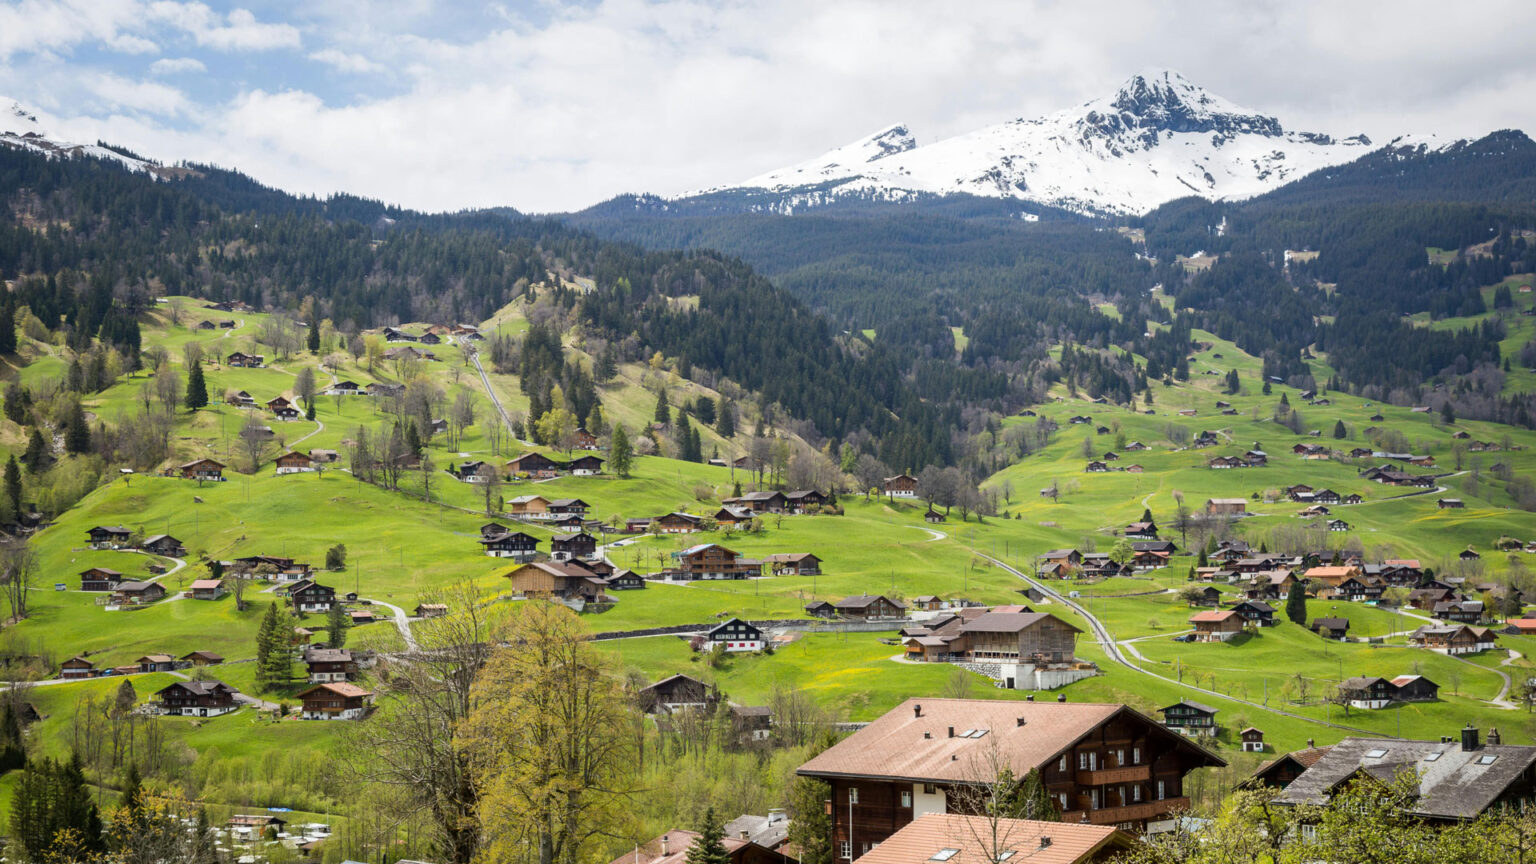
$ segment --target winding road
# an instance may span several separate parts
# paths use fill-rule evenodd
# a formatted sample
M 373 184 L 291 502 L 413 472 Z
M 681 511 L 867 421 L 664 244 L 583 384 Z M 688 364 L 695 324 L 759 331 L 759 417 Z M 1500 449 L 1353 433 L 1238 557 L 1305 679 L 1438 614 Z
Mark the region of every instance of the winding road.
M 973 550 L 974 554 L 991 562 L 1044 593 L 1047 597 L 1072 609 L 1083 617 L 1110 659 L 1137 673 L 1169 683 L 1181 688 L 1241 704 L 1282 716 L 1372 737 L 1389 737 L 1373 731 L 1309 717 L 1216 691 L 1200 687 L 1153 672 L 1130 661 L 1123 644 L 1116 641 L 1106 627 L 1082 605 L 1002 561 L 983 552 Z

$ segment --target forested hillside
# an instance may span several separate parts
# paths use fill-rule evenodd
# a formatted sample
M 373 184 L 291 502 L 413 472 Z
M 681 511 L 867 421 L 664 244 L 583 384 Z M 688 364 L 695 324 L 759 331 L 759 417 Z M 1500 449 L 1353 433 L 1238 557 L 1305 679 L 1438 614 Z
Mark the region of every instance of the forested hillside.
M 837 339 L 822 321 L 741 263 L 713 253 L 648 252 L 548 221 L 524 218 L 508 211 L 426 216 L 343 195 L 323 201 L 278 193 L 235 173 L 198 166 L 175 180 L 159 181 L 90 159 L 57 160 L 8 149 L 0 152 L 0 198 L 14 218 L 0 221 L 0 276 L 15 283 L 4 314 L 23 308 L 47 331 L 62 330 L 74 348 L 99 339 L 122 350 L 127 369 L 134 363 L 137 333 L 134 317 L 160 296 L 176 294 L 249 303 L 253 307 L 329 319 L 342 334 L 407 320 L 479 321 L 540 283 L 559 285 L 580 277 L 588 288 L 558 291 L 555 300 L 613 348 L 616 361 L 644 360 L 656 352 L 762 393 L 786 414 L 813 424 L 814 438 L 857 439 L 891 464 L 918 466 L 949 462 L 953 408 L 918 401 L 883 348 Z M 544 376 L 542 400 L 560 377 Z
M 1527 365 L 1536 353 L 1508 343 L 1516 329 L 1488 300 L 1502 282 L 1536 270 L 1535 214 L 1530 191 L 1536 184 L 1536 145 L 1520 132 L 1503 132 L 1437 149 L 1421 146 L 1387 147 L 1351 164 L 1327 169 L 1248 202 L 1181 199 L 1119 226 L 1048 211 L 1028 221 L 999 202 L 955 196 L 890 203 L 858 202 L 796 215 L 753 211 L 753 202 L 714 195 L 676 201 L 627 196 L 569 217 L 601 234 L 654 245 L 717 248 L 741 256 L 783 288 L 853 331 L 868 330 L 908 368 L 919 394 L 959 393 L 1004 411 L 1017 410 L 1067 373 L 1052 348 L 1068 345 L 1120 349 L 1096 360 L 1077 381 L 1093 395 L 1126 403 L 1146 379 L 1175 378 L 1190 345 L 1167 334 L 1205 328 L 1262 358 L 1266 377 L 1306 387 L 1322 384 L 1401 404 L 1454 402 L 1453 411 L 1527 426 L 1536 412 L 1529 395 L 1506 386 L 1515 361 Z M 1313 382 L 1308 359 L 1326 355 L 1330 380 Z M 1519 312 L 1506 284 L 1499 311 Z

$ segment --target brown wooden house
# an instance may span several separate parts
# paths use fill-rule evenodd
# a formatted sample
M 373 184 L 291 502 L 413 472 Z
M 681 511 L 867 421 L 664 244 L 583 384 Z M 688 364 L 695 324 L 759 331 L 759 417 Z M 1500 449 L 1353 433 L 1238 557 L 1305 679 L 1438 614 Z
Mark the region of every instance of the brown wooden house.
M 119 572 L 106 567 L 93 567 L 80 572 L 81 582 L 81 590 L 90 592 L 113 591 L 122 580 L 124 575 Z
M 765 556 L 764 560 L 774 575 L 817 575 L 821 573 L 821 558 L 811 553 L 776 553 Z
M 997 757 L 1017 777 L 1039 769 L 1048 794 L 1061 810 L 1061 824 L 1123 825 L 1138 828 L 1190 806 L 1182 785 L 1186 774 L 1200 767 L 1225 765 L 1221 759 L 1124 705 L 912 698 L 801 766 L 798 773 L 829 784 L 834 849 L 848 850 L 854 859 L 875 848 L 924 813 L 951 813 L 955 789 L 995 780 L 978 775 L 977 763 Z
M 217 482 L 225 480 L 221 472 L 225 466 L 221 463 L 211 459 L 197 459 L 179 466 L 177 470 L 181 478 L 200 481 Z
M 302 704 L 301 717 L 307 720 L 349 720 L 360 719 L 366 715 L 373 693 L 352 683 L 336 682 L 316 685 L 298 694 Z
M 739 553 L 718 544 L 698 544 L 674 554 L 675 563 L 661 574 L 663 578 L 689 581 L 702 580 L 732 580 L 761 576 L 763 561 L 743 558 Z
M 873 619 L 898 618 L 905 616 L 905 608 L 903 604 L 880 595 L 869 595 L 865 594 L 845 598 L 835 603 L 836 613 L 845 618 L 868 620 Z
M 680 512 L 671 512 L 651 520 L 651 526 L 661 533 L 667 534 L 676 533 L 692 533 L 702 529 L 702 517 Z
M 211 717 L 229 713 L 239 708 L 235 698 L 237 691 L 222 682 L 211 680 L 177 681 L 157 692 L 158 707 L 164 714 L 184 716 Z

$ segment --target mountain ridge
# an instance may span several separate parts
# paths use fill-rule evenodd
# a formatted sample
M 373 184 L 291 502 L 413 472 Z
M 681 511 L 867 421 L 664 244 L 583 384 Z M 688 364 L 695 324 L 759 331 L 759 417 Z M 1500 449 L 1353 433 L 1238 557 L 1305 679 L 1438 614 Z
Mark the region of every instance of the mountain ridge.
M 1324 133 L 1289 130 L 1277 117 L 1241 107 L 1169 70 L 1148 70 L 1131 77 L 1113 94 L 1039 118 L 1019 118 L 920 146 L 905 125 L 899 123 L 811 159 L 736 183 L 703 188 L 671 198 L 677 200 L 724 193 L 751 195 L 750 207 L 789 213 L 842 197 L 895 201 L 960 193 L 1039 204 L 1092 215 L 1140 215 L 1165 202 L 1193 194 L 1215 200 L 1241 200 L 1259 195 L 1318 170 L 1352 161 L 1378 148 L 1364 134 L 1338 138 Z

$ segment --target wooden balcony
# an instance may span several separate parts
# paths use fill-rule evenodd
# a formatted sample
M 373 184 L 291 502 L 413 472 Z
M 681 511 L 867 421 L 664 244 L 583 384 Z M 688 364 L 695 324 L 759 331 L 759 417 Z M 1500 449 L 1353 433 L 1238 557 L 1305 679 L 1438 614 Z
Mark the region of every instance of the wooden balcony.
M 1150 764 L 1143 764 L 1093 770 L 1078 770 L 1076 776 L 1077 784 L 1083 786 L 1099 786 L 1111 784 L 1143 782 L 1150 779 Z
M 1065 823 L 1084 823 L 1085 812 L 1089 824 L 1108 825 L 1149 820 L 1164 817 L 1174 812 L 1189 809 L 1189 800 L 1185 797 L 1178 797 L 1123 806 L 1084 811 L 1080 810 L 1062 812 L 1061 821 Z

